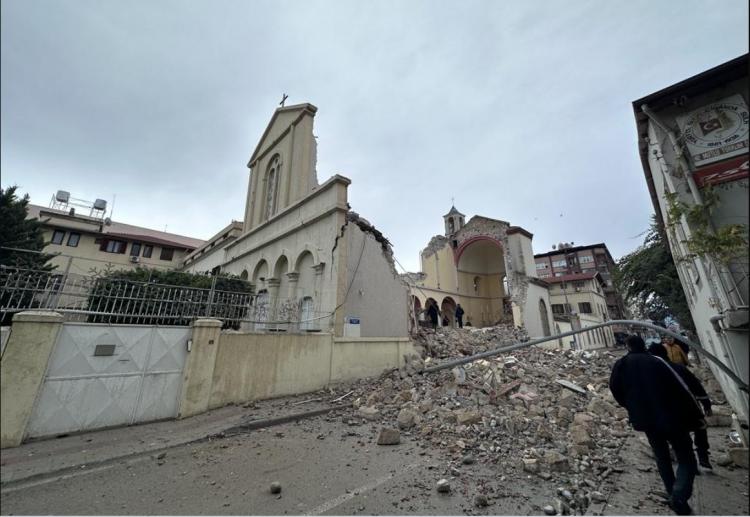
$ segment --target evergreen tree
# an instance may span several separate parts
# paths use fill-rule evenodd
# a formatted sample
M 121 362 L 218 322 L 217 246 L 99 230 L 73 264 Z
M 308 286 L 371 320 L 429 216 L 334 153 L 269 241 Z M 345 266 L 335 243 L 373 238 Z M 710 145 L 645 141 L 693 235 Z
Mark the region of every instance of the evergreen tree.
M 615 278 L 620 291 L 628 301 L 632 302 L 642 317 L 664 324 L 672 318 L 676 319 L 682 327 L 694 332 L 695 329 L 683 288 L 667 243 L 660 232 L 654 215 L 651 225 L 646 235 L 643 245 L 633 252 L 621 258 L 618 262 L 618 269 Z
M 28 193 L 21 198 L 16 195 L 17 186 L 11 186 L 5 189 L 0 188 L 0 248 L 0 265 L 40 270 L 51 270 L 52 267 L 45 265 L 52 255 L 41 253 L 33 253 L 9 250 L 4 248 L 14 248 L 41 252 L 45 245 L 41 223 L 36 219 L 27 219 L 27 206 L 29 202 Z

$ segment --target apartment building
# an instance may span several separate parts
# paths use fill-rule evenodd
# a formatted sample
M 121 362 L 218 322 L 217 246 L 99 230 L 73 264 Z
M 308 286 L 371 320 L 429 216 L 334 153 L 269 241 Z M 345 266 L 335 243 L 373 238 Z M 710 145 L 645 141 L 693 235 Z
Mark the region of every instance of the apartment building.
M 549 284 L 549 295 L 552 312 L 555 323 L 555 333 L 560 333 L 579 328 L 583 329 L 603 323 L 611 318 L 608 312 L 607 306 L 606 289 L 607 285 L 601 274 L 596 270 L 548 277 L 544 280 Z M 612 328 L 600 328 L 579 335 L 575 340 L 581 346 L 577 348 L 596 348 L 604 346 L 613 346 L 615 341 Z M 573 347 L 574 337 L 563 338 L 563 344 L 569 347 Z
M 573 243 L 560 243 L 550 252 L 534 255 L 538 277 L 547 281 L 565 276 L 597 272 L 604 285 L 605 306 L 610 319 L 626 319 L 628 314 L 622 297 L 615 287 L 613 275 L 616 267 L 615 262 L 605 244 L 601 243 L 575 247 Z
M 748 254 L 748 151 L 750 139 L 748 101 L 748 54 L 739 57 L 633 102 L 640 155 L 646 182 L 661 230 L 668 242 L 691 313 L 697 336 L 703 347 L 722 360 L 744 383 L 748 382 L 749 279 Z M 748 417 L 748 393 L 716 367 L 714 373 L 730 403 L 746 426 Z
M 43 252 L 56 255 L 50 262 L 62 272 L 68 268 L 71 273 L 85 275 L 108 269 L 133 269 L 138 266 L 163 269 L 178 269 L 186 256 L 204 244 L 203 240 L 113 221 L 105 216 L 106 204 L 101 199 L 88 206 L 81 203 L 73 204 L 67 192 L 60 191 L 54 196 L 50 207 L 28 204 L 27 218 L 39 220 L 42 224 L 46 245 Z

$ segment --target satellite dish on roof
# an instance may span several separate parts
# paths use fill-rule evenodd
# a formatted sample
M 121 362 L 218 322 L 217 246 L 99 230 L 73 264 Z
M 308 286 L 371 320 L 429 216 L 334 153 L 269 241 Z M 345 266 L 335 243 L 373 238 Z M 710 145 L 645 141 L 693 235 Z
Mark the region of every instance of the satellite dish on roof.
M 557 245 L 552 245 L 552 250 L 556 250 L 557 249 Z
M 111 219 L 108 217 L 104 219 L 104 224 L 108 226 L 110 226 L 112 223 Z
M 69 201 L 70 197 L 70 193 L 66 191 L 60 190 L 58 190 L 55 196 L 56 201 L 62 203 L 66 203 Z

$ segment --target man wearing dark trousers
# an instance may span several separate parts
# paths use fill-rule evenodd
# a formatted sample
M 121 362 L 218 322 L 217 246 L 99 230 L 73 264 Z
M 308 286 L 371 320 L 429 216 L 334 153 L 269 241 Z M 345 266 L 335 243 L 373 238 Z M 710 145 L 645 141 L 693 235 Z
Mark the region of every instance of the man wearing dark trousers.
M 669 365 L 682 379 L 697 401 L 703 406 L 704 414 L 708 416 L 712 415 L 712 405 L 708 395 L 699 379 L 686 367 L 680 364 L 670 363 Z M 709 446 L 707 428 L 704 426 L 703 428 L 694 430 L 694 444 L 700 466 L 708 470 L 712 470 L 712 466 L 709 458 Z M 652 355 L 659 357 L 665 361 L 669 362 L 668 354 L 664 346 L 658 343 L 649 347 L 648 350 Z
M 610 379 L 610 389 L 617 402 L 627 409 L 630 422 L 635 430 L 644 432 L 654 453 L 658 469 L 669 497 L 669 506 L 679 515 L 690 515 L 692 511 L 688 503 L 693 491 L 693 483 L 697 470 L 697 463 L 693 452 L 690 432 L 700 427 L 703 422 L 703 415 L 697 402 L 678 375 L 663 361 L 647 352 L 644 341 L 639 336 L 629 336 L 625 342 L 629 352 L 614 364 Z M 676 475 L 672 468 L 669 448 L 671 444 L 678 462 Z

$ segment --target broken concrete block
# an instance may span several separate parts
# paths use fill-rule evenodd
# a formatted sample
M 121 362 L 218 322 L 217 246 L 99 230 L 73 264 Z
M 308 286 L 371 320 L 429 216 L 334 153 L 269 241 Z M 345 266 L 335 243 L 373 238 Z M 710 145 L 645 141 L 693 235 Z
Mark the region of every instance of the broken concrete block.
M 459 425 L 468 425 L 481 422 L 482 419 L 481 415 L 478 411 L 464 410 L 460 410 L 454 412 L 456 416 L 456 420 Z
M 524 458 L 522 461 L 522 467 L 525 472 L 534 473 L 534 474 L 539 472 L 539 465 L 537 459 L 529 458 Z
M 569 459 L 565 456 L 557 451 L 553 450 L 549 450 L 544 453 L 543 459 L 545 463 L 549 468 L 551 470 L 557 472 L 563 472 L 568 471 L 570 467 L 569 463 Z
M 583 426 L 579 425 L 573 425 L 570 430 L 571 440 L 573 444 L 581 446 L 592 446 L 594 443 L 588 431 Z
M 374 421 L 380 419 L 380 413 L 375 407 L 371 406 L 361 406 L 358 411 L 360 415 L 367 420 Z
M 275 481 L 271 483 L 270 488 L 270 492 L 273 494 L 278 494 L 282 491 L 282 487 L 280 483 L 281 482 Z
M 377 445 L 395 445 L 400 443 L 400 433 L 398 429 L 386 428 L 382 428 L 379 433 L 377 441 Z
M 748 468 L 748 453 L 749 449 L 744 447 L 732 447 L 728 449 L 728 453 L 729 457 L 735 465 L 739 466 L 746 469 Z
M 477 494 L 474 498 L 474 505 L 477 507 L 484 507 L 488 506 L 489 502 L 487 497 L 483 494 Z
M 592 491 L 590 494 L 590 498 L 592 502 L 597 503 L 602 503 L 606 501 L 606 497 L 601 492 L 597 491 Z
M 599 397 L 593 397 L 589 403 L 587 409 L 591 412 L 599 416 L 612 416 L 614 417 L 617 413 L 617 408 L 613 405 L 607 402 Z
M 400 429 L 408 429 L 414 426 L 418 417 L 418 416 L 414 411 L 407 409 L 402 409 L 399 413 L 397 417 L 397 424 Z
M 445 478 L 439 480 L 436 484 L 436 486 L 437 492 L 442 493 L 446 493 L 450 492 L 451 489 L 450 484 L 447 479 L 443 479 Z

